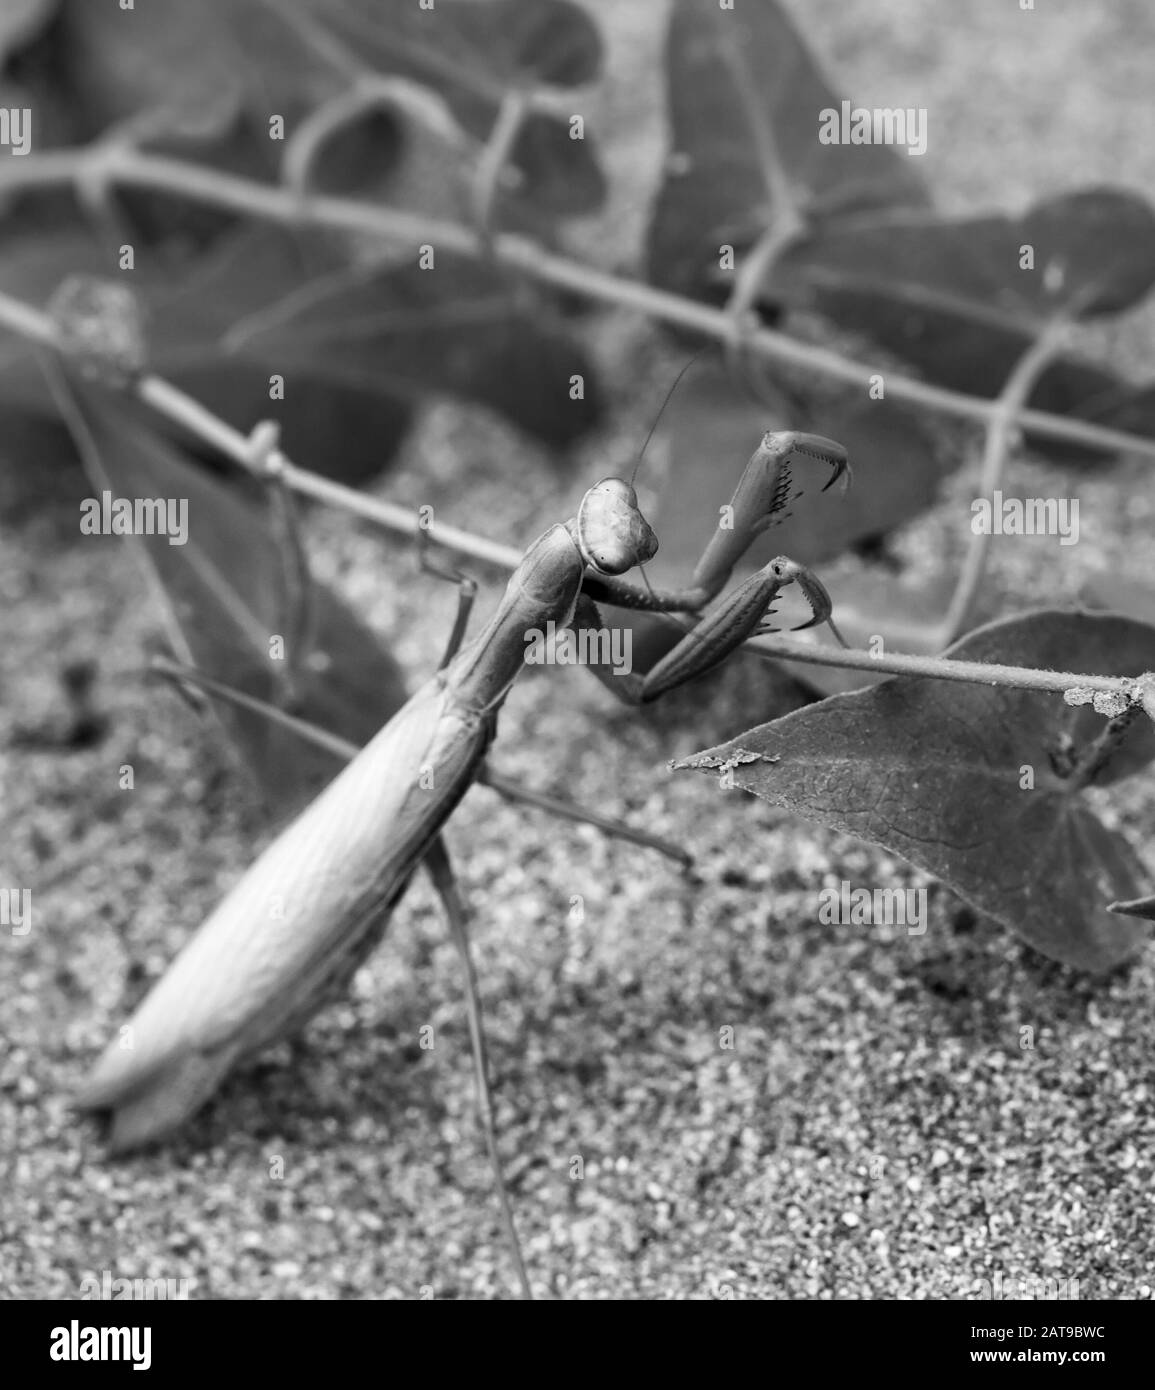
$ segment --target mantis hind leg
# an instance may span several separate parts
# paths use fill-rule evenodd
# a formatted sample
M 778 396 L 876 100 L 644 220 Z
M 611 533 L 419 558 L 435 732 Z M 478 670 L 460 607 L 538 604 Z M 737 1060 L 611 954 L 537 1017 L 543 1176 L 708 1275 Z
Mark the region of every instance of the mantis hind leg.
M 323 749 L 341 762 L 349 761 L 360 751 L 358 745 L 315 724 L 287 713 L 264 701 L 228 686 L 192 668 L 165 657 L 155 657 L 149 672 L 165 679 L 181 694 L 191 690 L 201 698 L 195 709 L 202 714 L 206 693 L 237 707 L 259 714 L 294 734 L 304 742 Z M 692 868 L 692 857 L 678 845 L 568 800 L 535 791 L 495 772 L 485 763 L 478 772 L 477 781 L 506 799 L 535 807 L 561 818 L 591 825 L 608 834 L 656 851 L 680 864 L 685 871 Z
M 693 627 L 686 628 L 677 623 L 684 636 L 644 675 L 611 672 L 602 666 L 590 666 L 596 676 L 626 704 L 648 704 L 681 685 L 705 675 L 738 650 L 743 650 L 748 639 L 775 631 L 769 620 L 780 589 L 797 582 L 811 611 L 811 618 L 797 630 L 827 623 L 839 642 L 846 645 L 832 620 L 833 603 L 824 585 L 808 567 L 781 555 L 707 608 Z M 574 623 L 601 623 L 596 606 L 583 594 L 575 610 Z
M 501 1207 L 502 1219 L 513 1258 L 522 1298 L 532 1300 L 533 1294 L 521 1249 L 505 1179 L 498 1144 L 478 981 L 470 947 L 467 910 L 461 896 L 443 839 L 439 836 L 431 845 L 424 860 L 445 908 L 451 935 L 462 961 L 470 1036 L 479 1114 Z

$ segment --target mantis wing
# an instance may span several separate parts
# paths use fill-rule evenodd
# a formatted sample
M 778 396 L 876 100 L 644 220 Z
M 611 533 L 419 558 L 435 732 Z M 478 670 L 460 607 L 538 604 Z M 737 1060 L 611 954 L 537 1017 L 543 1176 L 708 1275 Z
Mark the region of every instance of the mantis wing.
M 237 1059 L 308 1020 L 335 987 L 346 982 L 383 932 L 390 912 L 437 832 L 468 787 L 493 735 L 493 718 L 463 712 L 436 677 L 415 694 L 348 766 L 262 853 L 197 932 L 136 1011 L 121 1038 L 106 1049 L 75 1102 L 80 1109 L 114 1111 L 110 1145 L 115 1150 L 137 1147 L 178 1126 L 208 1099 Z

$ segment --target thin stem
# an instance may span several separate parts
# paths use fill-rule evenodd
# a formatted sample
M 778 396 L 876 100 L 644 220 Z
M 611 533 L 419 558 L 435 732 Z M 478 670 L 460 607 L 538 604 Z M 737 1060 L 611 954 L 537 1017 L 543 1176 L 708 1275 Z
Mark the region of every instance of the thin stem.
M 254 466 L 251 436 L 241 432 L 164 378 L 146 372 L 127 384 L 126 389 L 139 400 L 259 478 L 264 474 Z M 284 484 L 298 493 L 368 519 L 395 533 L 415 538 L 420 521 L 414 509 L 367 496 L 342 484 L 299 468 L 278 448 L 272 456 L 281 471 Z M 437 522 L 426 530 L 427 537 L 451 551 L 508 570 L 514 570 L 521 561 L 521 551 Z M 60 349 L 58 331 L 49 315 L 0 291 L 0 324 L 39 346 Z
M 255 713 L 291 733 L 304 742 L 317 747 L 343 762 L 351 761 L 361 750 L 360 746 L 311 722 L 295 716 L 268 702 L 214 679 L 190 664 L 177 662 L 163 656 L 155 656 L 148 671 L 169 681 L 175 689 L 214 695 L 228 704 Z M 485 762 L 477 773 L 476 781 L 510 802 L 527 805 L 573 822 L 591 825 L 609 835 L 653 850 L 674 861 L 686 872 L 693 868 L 693 857 L 672 842 L 636 829 L 578 804 L 537 792 L 496 772 Z
M 361 750 L 360 746 L 311 722 L 299 718 L 259 698 L 216 680 L 192 665 L 173 661 L 165 656 L 154 656 L 148 671 L 167 680 L 176 688 L 186 687 L 197 692 L 207 692 L 235 707 L 244 709 L 266 718 L 269 722 L 290 732 L 306 743 L 319 748 L 341 761 L 350 762 Z
M 429 242 L 448 252 L 478 258 L 485 254 L 484 238 L 466 226 L 400 210 L 340 198 L 312 196 L 303 200 L 295 192 L 130 147 L 93 148 L 58 151 L 0 163 L 0 192 L 77 181 L 99 161 L 101 175 L 116 184 L 163 191 L 291 228 L 306 225 L 374 234 L 390 241 L 417 245 Z M 725 343 L 733 340 L 736 326 L 726 311 L 547 252 L 524 236 L 506 233 L 495 238 L 491 251 L 498 261 L 537 280 L 689 329 Z M 878 364 L 856 361 L 768 327 L 743 339 L 743 348 L 806 373 L 816 372 L 864 390 Z M 1016 417 L 1020 426 L 1043 437 L 1105 450 L 1128 451 L 1155 460 L 1155 440 L 1037 410 L 1022 409 Z M 996 413 L 998 403 L 888 372 L 887 396 L 950 415 L 985 423 Z
M 737 270 L 733 287 L 723 309 L 734 325 L 733 334 L 724 349 L 728 367 L 734 376 L 745 384 L 755 400 L 773 411 L 779 407 L 772 397 L 768 381 L 756 373 L 752 359 L 758 355 L 748 348 L 749 339 L 759 331 L 760 323 L 755 307 L 756 300 L 774 265 L 782 255 L 800 236 L 804 223 L 796 211 L 791 208 L 775 219 L 747 254 Z M 786 394 L 784 385 L 774 385 L 780 396 Z
M 876 656 L 861 650 L 834 650 L 783 637 L 754 639 L 749 645 L 760 653 L 771 657 L 825 666 L 919 677 L 928 677 L 958 682 L 1063 693 L 1076 687 L 1121 695 L 1129 701 L 1138 698 L 1137 681 L 1129 677 L 1094 676 L 1034 668 L 1025 668 L 996 663 L 961 661 L 953 658 L 917 655 L 889 654 Z
M 996 401 L 996 408 L 987 425 L 980 484 L 980 495 L 992 499 L 1002 479 L 1016 428 L 1015 422 L 1042 373 L 1069 340 L 1070 318 L 1064 317 L 1050 322 L 1042 328 L 1035 341 L 1019 360 Z M 958 638 L 967 623 L 986 568 L 994 528 L 974 532 L 948 611 L 939 629 L 936 646 L 946 647 Z
M 157 376 L 146 374 L 137 381 L 135 391 L 138 398 L 174 422 L 183 426 L 251 472 L 251 438 L 232 427 L 174 385 Z M 303 495 L 366 518 L 394 532 L 414 539 L 421 525 L 415 509 L 373 498 L 347 486 L 301 468 L 280 452 L 284 484 Z M 512 571 L 521 561 L 521 551 L 441 523 L 425 528 L 427 538 L 457 553 Z M 0 295 L 0 320 L 4 319 L 5 296 Z
M 500 775 L 485 765 L 479 781 L 505 799 L 536 807 L 558 817 L 580 824 L 589 824 L 607 834 L 655 851 L 677 863 L 686 874 L 694 868 L 693 856 L 672 842 L 636 829 L 612 818 L 604 816 L 585 807 L 533 790 Z
M 471 182 L 470 199 L 473 218 L 487 246 L 492 245 L 502 175 L 512 155 L 530 109 L 528 93 L 520 89 L 511 89 L 504 94 L 491 132 L 479 159 Z
M 1089 785 L 1122 744 L 1131 725 L 1140 712 L 1140 707 L 1137 703 L 1128 706 L 1122 713 L 1111 718 L 1100 730 L 1094 741 L 1079 753 L 1067 784 L 1073 792 Z

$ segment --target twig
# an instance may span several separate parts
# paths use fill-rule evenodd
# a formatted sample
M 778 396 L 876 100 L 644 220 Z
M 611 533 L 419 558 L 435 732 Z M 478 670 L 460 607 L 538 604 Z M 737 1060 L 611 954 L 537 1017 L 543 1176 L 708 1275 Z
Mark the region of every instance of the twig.
M 1108 721 L 1100 730 L 1094 741 L 1078 754 L 1067 784 L 1072 791 L 1088 786 L 1121 746 L 1131 725 L 1140 713 L 1140 704 L 1134 703 Z
M 252 437 L 233 427 L 164 378 L 146 372 L 130 382 L 125 388 L 143 403 L 256 476 L 261 476 L 254 467 Z M 419 530 L 419 520 L 413 509 L 372 497 L 296 466 L 283 452 L 277 449 L 271 457 L 286 486 L 301 494 L 365 518 L 397 534 L 413 538 Z M 521 551 L 439 522 L 427 530 L 427 537 L 453 552 L 512 571 L 521 560 Z M 0 291 L 0 327 L 7 327 L 38 346 L 60 349 L 56 327 L 48 315 Z
M 505 93 L 487 141 L 479 159 L 471 182 L 470 197 L 472 216 L 487 248 L 492 248 L 501 180 L 530 110 L 529 94 L 521 89 L 512 89 Z
M 996 401 L 996 408 L 987 425 L 980 482 L 980 496 L 992 498 L 1000 483 L 1016 430 L 1015 421 L 1043 372 L 1068 341 L 1072 321 L 1065 316 L 1045 325 L 1030 348 L 1020 358 Z M 994 526 L 987 530 L 979 530 L 974 533 L 950 604 L 933 646 L 948 647 L 962 632 L 968 620 L 985 571 Z
M 1130 702 L 1138 698 L 1137 679 L 1132 677 L 1086 676 L 1080 674 L 923 655 L 886 654 L 877 657 L 866 651 L 825 648 L 794 639 L 775 637 L 754 639 L 749 645 L 767 656 L 826 666 L 919 677 L 928 677 L 958 682 L 1063 693 L 1077 687 L 1119 695 Z

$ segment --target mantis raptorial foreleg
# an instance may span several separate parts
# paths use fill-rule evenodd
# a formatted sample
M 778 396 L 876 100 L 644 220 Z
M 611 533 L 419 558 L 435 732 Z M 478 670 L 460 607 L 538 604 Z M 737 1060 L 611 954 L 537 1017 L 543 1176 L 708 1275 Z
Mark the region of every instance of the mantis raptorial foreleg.
M 704 610 L 696 624 L 644 675 L 616 672 L 602 680 L 627 703 L 643 704 L 652 702 L 672 690 L 713 670 L 750 638 L 775 631 L 768 621 L 774 601 L 783 587 L 798 581 L 810 605 L 812 617 L 802 628 L 830 621 L 832 604 L 822 583 L 806 567 L 780 556 Z M 578 605 L 574 622 L 600 626 L 600 615 L 591 600 L 581 598 Z
M 720 593 L 754 541 L 786 512 L 789 503 L 799 495 L 793 487 L 793 470 L 798 456 L 826 464 L 833 471 L 821 491 L 825 491 L 841 478 L 845 488 L 851 479 L 848 455 L 843 445 L 822 436 L 793 431 L 767 433 L 748 461 L 726 511 L 727 525 L 718 525 L 697 564 L 689 585 L 681 589 L 655 589 L 631 584 L 619 578 L 596 574 L 589 576 L 582 589 L 586 597 L 641 611 L 699 613 Z
M 444 670 L 461 647 L 478 590 L 477 582 L 471 577 L 453 567 L 445 566 L 429 554 L 429 533 L 423 528 L 419 528 L 416 534 L 416 551 L 419 566 L 423 572 L 456 585 L 458 589 L 458 606 L 454 622 L 438 670 Z
M 774 601 L 785 586 L 797 582 L 811 608 L 811 619 L 803 627 L 828 622 L 839 641 L 843 641 L 832 621 L 832 603 L 824 586 L 806 566 L 780 555 L 726 595 L 718 596 L 747 548 L 780 516 L 794 495 L 791 469 L 797 455 L 829 464 L 833 471 L 823 490 L 842 477 L 849 481 L 849 463 L 845 449 L 834 441 L 815 435 L 788 432 L 767 434 L 747 464 L 725 514 L 729 525 L 718 527 L 695 570 L 691 584 L 682 590 L 648 590 L 613 579 L 597 578 L 585 585 L 575 613 L 574 626 L 601 627 L 595 597 L 624 607 L 659 612 L 681 611 L 693 615 L 695 624 L 646 674 L 594 671 L 613 692 L 629 704 L 647 703 L 713 669 L 750 638 L 773 631 L 768 621 Z

